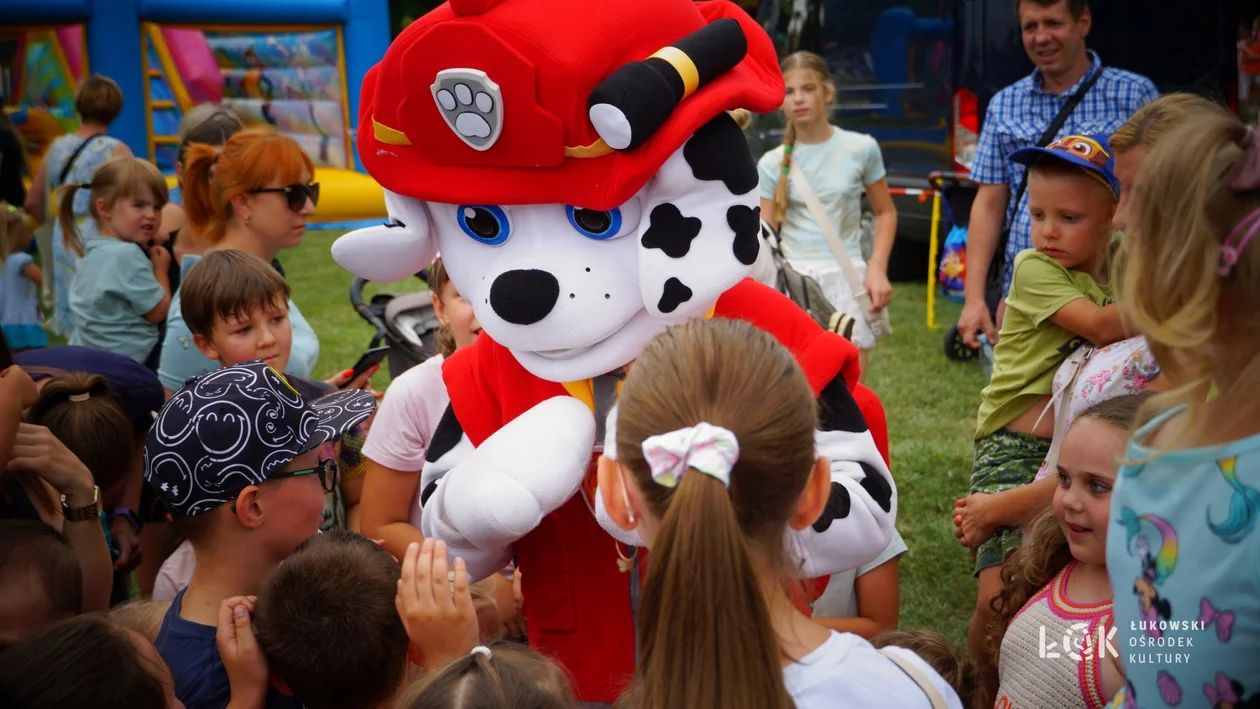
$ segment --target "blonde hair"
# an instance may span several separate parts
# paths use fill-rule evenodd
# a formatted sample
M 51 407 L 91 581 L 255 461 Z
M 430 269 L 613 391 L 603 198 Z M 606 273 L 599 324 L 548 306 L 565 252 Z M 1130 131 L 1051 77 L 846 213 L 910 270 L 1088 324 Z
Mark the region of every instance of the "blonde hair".
M 1195 94 L 1185 93 L 1171 93 L 1163 96 L 1145 105 L 1133 114 L 1109 139 L 1112 150 L 1117 153 L 1124 153 L 1136 148 L 1151 148 L 1173 129 L 1192 116 L 1203 114 L 1222 116 L 1228 115 L 1225 109 L 1218 104 Z
M 783 155 L 780 168 L 780 173 L 774 193 L 774 218 L 780 224 L 785 217 L 789 204 L 789 172 L 791 167 L 792 153 L 796 140 L 796 132 L 790 117 L 786 122 L 783 140 Z M 810 51 L 797 51 L 784 59 L 780 67 L 784 74 L 792 70 L 802 69 L 817 72 L 820 83 L 829 86 L 832 82 L 831 73 L 822 57 Z
M 126 602 L 112 608 L 108 614 L 109 620 L 120 626 L 134 631 L 148 638 L 151 642 L 155 642 L 159 630 L 165 615 L 169 609 L 171 601 L 146 599 Z
M 501 641 L 491 646 L 487 655 L 477 651 L 434 669 L 410 688 L 396 706 L 408 709 L 448 709 L 455 706 L 464 709 L 499 709 L 503 707 L 528 707 L 532 709 L 566 709 L 573 706 L 574 698 L 570 679 L 563 668 L 528 647 Z
M 80 189 L 90 190 L 89 212 L 100 226 L 100 216 L 96 203 L 101 200 L 112 207 L 118 200 L 134 197 L 142 187 L 147 187 L 156 201 L 155 207 L 160 210 L 168 200 L 168 190 L 165 178 L 153 164 L 139 158 L 128 156 L 111 159 L 97 168 L 90 182 L 65 185 L 59 189 L 60 210 L 59 221 L 63 231 L 63 242 L 66 251 L 83 256 L 83 245 L 77 226 L 74 210 L 74 199 Z
M 1123 291 L 1134 326 L 1144 334 L 1162 368 L 1176 388 L 1155 398 L 1154 407 L 1161 410 L 1180 405 L 1188 407 L 1187 424 L 1172 445 L 1194 432 L 1215 378 L 1227 367 L 1233 367 L 1231 386 L 1220 392 L 1219 405 L 1230 401 L 1243 411 L 1254 409 L 1253 394 L 1260 382 L 1260 308 L 1260 242 L 1243 248 L 1228 275 L 1218 275 L 1223 245 L 1237 227 L 1260 208 L 1260 189 L 1237 191 L 1229 186 L 1230 175 L 1248 157 L 1244 150 L 1253 133 L 1231 116 L 1203 114 L 1190 117 L 1151 149 L 1138 173 L 1134 195 L 1135 217 L 1127 233 Z M 1242 352 L 1251 359 L 1239 364 L 1230 361 Z
M 30 225 L 25 212 L 21 209 L 0 201 L 0 263 L 4 263 L 7 258 L 14 250 L 13 246 L 20 235 L 30 236 Z
M 616 441 L 619 462 L 633 476 L 652 514 L 661 520 L 644 585 L 639 620 L 640 651 L 636 679 L 623 705 L 645 709 L 672 709 L 676 707 L 723 707 L 727 709 L 787 709 L 793 705 L 782 677 L 783 654 L 754 559 L 785 578 L 784 536 L 788 521 L 814 469 L 817 407 L 808 381 L 792 354 L 770 335 L 743 321 L 698 319 L 671 328 L 648 345 L 630 369 L 620 397 Z M 641 445 L 649 437 L 697 425 L 703 422 L 728 429 L 738 439 L 739 455 L 730 475 L 730 488 L 713 477 L 688 471 L 672 489 L 654 482 Z M 731 623 L 737 621 L 744 630 L 740 643 L 730 641 Z

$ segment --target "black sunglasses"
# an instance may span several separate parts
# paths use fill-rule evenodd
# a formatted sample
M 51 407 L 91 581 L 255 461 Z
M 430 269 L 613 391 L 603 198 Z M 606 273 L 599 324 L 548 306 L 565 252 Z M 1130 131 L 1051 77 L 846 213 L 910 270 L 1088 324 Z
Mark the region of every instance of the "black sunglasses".
M 302 184 L 298 183 L 276 188 L 260 188 L 249 190 L 249 194 L 270 193 L 285 193 L 288 207 L 295 212 L 299 212 L 303 209 L 308 198 L 314 207 L 318 205 L 320 190 L 320 183 L 314 182 L 309 184 Z
M 280 472 L 271 475 L 267 480 L 274 480 L 291 477 L 295 477 L 314 473 L 318 474 L 322 486 L 325 492 L 331 493 L 335 490 L 339 469 L 338 461 L 334 459 L 321 460 L 316 467 L 301 470 Z

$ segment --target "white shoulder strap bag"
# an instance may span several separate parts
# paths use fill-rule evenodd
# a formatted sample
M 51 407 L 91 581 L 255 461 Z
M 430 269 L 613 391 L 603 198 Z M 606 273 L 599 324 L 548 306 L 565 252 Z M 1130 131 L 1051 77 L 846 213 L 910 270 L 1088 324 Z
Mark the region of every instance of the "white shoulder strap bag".
M 933 709 L 948 709 L 948 703 L 934 684 L 919 668 L 887 648 L 882 648 L 880 652 L 900 668 L 926 695 Z
M 790 177 L 800 192 L 811 215 L 819 226 L 829 247 L 842 271 L 857 302 L 862 310 L 861 314 L 877 339 L 882 339 L 892 333 L 887 309 L 873 313 L 873 306 L 863 281 L 849 257 L 837 230 L 837 226 L 829 216 L 797 163 L 793 161 L 790 167 Z

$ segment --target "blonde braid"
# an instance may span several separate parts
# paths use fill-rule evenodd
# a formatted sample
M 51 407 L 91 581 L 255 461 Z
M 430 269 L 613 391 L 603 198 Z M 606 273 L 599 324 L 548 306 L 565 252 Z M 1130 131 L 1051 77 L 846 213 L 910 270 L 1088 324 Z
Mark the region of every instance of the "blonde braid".
M 789 176 L 794 145 L 796 141 L 796 132 L 793 124 L 789 121 L 784 133 L 783 154 L 780 171 L 774 194 L 774 221 L 781 226 L 785 218 L 789 203 Z

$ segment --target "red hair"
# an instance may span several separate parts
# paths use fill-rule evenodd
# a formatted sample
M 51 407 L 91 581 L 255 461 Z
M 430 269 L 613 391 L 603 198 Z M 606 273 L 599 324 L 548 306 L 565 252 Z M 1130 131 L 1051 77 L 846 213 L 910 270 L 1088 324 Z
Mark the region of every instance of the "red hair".
M 243 130 L 229 138 L 219 154 L 212 146 L 194 144 L 189 148 L 185 164 L 184 183 L 184 207 L 188 220 L 214 245 L 221 240 L 233 215 L 232 201 L 236 196 L 277 183 L 284 185 L 301 182 L 303 173 L 313 177 L 315 165 L 295 140 L 267 125 Z

